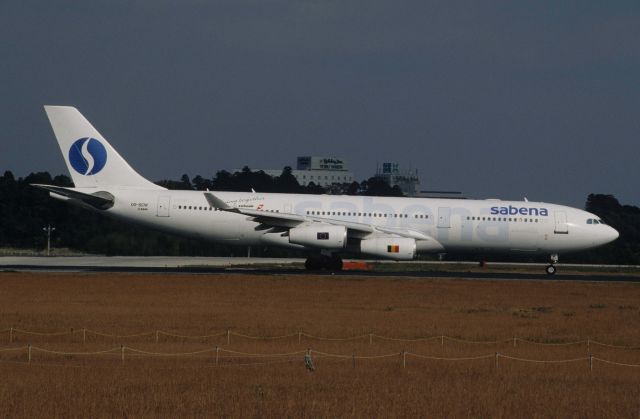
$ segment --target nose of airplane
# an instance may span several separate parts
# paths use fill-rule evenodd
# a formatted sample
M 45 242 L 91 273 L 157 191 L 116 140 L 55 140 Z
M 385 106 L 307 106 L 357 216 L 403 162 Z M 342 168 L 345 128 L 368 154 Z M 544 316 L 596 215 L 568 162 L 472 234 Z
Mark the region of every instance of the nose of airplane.
M 604 243 L 608 243 L 613 241 L 617 239 L 619 236 L 619 232 L 615 229 L 609 226 L 606 226 L 607 228 L 604 234 Z

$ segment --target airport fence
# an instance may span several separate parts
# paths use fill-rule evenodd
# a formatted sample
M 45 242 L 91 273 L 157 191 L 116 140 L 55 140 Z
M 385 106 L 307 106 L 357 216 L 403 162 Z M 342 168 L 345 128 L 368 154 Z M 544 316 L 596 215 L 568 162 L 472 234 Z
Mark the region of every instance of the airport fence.
M 29 336 L 40 337 L 69 337 L 82 336 L 82 343 L 86 343 L 89 336 L 95 336 L 122 341 L 137 338 L 147 338 L 157 343 L 169 339 L 194 340 L 221 339 L 229 346 L 235 338 L 250 340 L 272 341 L 281 340 L 296 340 L 300 344 L 315 341 L 351 342 L 358 341 L 367 342 L 371 345 L 377 342 L 395 342 L 410 343 L 434 341 L 445 347 L 445 342 L 452 342 L 471 345 L 490 345 L 509 344 L 516 348 L 519 344 L 526 344 L 548 346 L 573 346 L 584 345 L 589 352 L 595 346 L 627 350 L 640 350 L 640 345 L 626 345 L 606 343 L 590 338 L 563 342 L 555 338 L 549 338 L 544 341 L 527 339 L 515 337 L 493 340 L 475 340 L 443 335 L 439 335 L 405 338 L 380 335 L 375 333 L 369 333 L 351 336 L 335 337 L 314 335 L 303 331 L 281 335 L 252 335 L 236 332 L 230 329 L 215 333 L 200 335 L 188 335 L 159 330 L 130 334 L 115 334 L 102 332 L 84 328 L 78 329 L 70 328 L 65 331 L 46 332 L 42 331 L 34 331 L 11 327 L 0 331 L 0 334 L 7 334 L 9 343 L 13 343 L 21 337 Z
M 109 356 L 118 359 L 122 363 L 143 357 L 150 358 L 181 358 L 202 359 L 197 357 L 203 355 L 209 355 L 207 366 L 223 367 L 228 366 L 267 365 L 278 363 L 303 362 L 308 369 L 314 370 L 313 359 L 336 359 L 351 362 L 354 369 L 357 365 L 357 361 L 371 361 L 389 359 L 396 359 L 402 368 L 406 369 L 411 358 L 434 362 L 463 362 L 490 361 L 496 371 L 506 362 L 515 362 L 552 365 L 563 364 L 583 363 L 591 374 L 594 369 L 594 364 L 600 363 L 604 365 L 632 368 L 640 368 L 640 364 L 624 363 L 591 355 L 567 359 L 532 359 L 514 356 L 498 352 L 466 357 L 441 357 L 405 351 L 370 356 L 331 353 L 309 349 L 283 353 L 250 353 L 217 347 L 209 347 L 199 350 L 184 352 L 162 352 L 150 351 L 123 345 L 99 351 L 61 351 L 44 348 L 28 344 L 24 346 L 0 348 L 0 355 L 11 353 L 16 354 L 10 359 L 0 358 L 0 363 L 5 362 L 19 363 L 27 365 L 36 364 L 38 354 L 61 357 L 68 361 L 74 358 Z

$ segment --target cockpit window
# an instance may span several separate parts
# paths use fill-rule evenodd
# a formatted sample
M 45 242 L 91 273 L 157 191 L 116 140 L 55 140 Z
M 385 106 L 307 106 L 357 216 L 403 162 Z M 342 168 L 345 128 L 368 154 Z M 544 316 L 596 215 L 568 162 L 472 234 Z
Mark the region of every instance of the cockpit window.
M 606 224 L 600 219 L 598 219 L 598 222 L 601 224 Z
M 599 224 L 598 220 L 594 219 L 593 222 L 595 224 Z
M 593 224 L 593 219 L 587 219 L 587 224 Z

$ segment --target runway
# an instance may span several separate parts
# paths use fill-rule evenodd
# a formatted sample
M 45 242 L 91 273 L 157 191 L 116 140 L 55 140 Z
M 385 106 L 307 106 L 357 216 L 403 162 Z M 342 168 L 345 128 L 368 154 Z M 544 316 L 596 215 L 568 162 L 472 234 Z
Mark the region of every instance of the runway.
M 476 262 L 428 262 L 420 261 L 398 264 L 394 262 L 386 263 L 391 269 L 365 271 L 359 270 L 327 271 L 306 271 L 303 266 L 304 259 L 245 258 L 185 257 L 115 257 L 82 256 L 78 257 L 0 257 L 0 271 L 65 272 L 91 272 L 213 274 L 300 275 L 357 276 L 380 277 L 445 278 L 453 278 L 485 280 L 538 280 L 606 282 L 640 282 L 640 269 L 633 267 L 558 264 L 558 274 L 550 276 L 543 271 L 544 264 L 488 263 L 486 267 L 480 269 Z M 422 269 L 415 267 L 427 267 Z

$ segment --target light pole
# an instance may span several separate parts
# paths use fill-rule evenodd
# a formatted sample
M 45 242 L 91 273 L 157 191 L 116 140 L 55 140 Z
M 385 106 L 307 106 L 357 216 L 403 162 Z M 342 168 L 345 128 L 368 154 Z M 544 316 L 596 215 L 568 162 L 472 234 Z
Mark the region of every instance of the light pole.
M 50 226 L 51 225 L 48 225 L 42 229 L 45 231 L 47 235 L 47 256 L 50 256 L 50 240 L 51 234 L 54 230 L 55 232 L 55 228 Z

